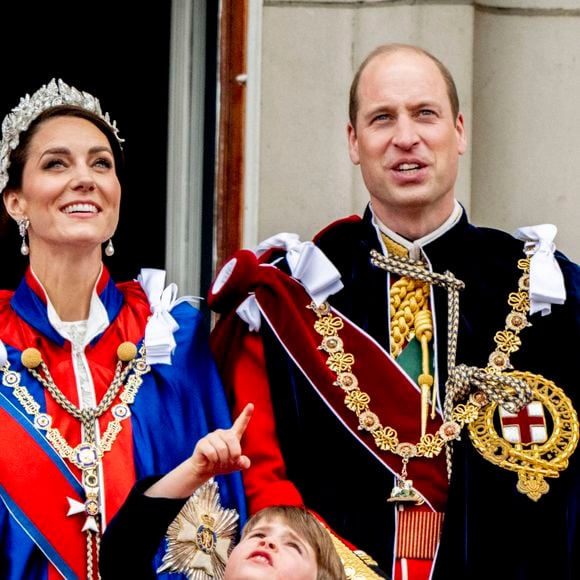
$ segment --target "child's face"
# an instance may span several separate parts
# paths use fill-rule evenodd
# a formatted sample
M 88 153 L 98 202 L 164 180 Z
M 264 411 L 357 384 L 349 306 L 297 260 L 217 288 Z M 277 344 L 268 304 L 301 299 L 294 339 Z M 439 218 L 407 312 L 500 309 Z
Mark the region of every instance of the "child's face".
M 315 554 L 311 546 L 291 528 L 279 518 L 261 520 L 240 542 L 233 550 L 228 560 L 223 580 L 316 580 L 317 574 L 317 566 Z

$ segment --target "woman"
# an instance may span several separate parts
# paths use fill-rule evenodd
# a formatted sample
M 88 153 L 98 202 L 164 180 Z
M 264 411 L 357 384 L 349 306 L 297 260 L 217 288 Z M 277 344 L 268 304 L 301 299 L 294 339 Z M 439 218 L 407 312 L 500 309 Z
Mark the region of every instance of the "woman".
M 102 531 L 123 502 L 137 479 L 169 471 L 188 457 L 195 442 L 210 431 L 231 426 L 227 402 L 206 342 L 202 316 L 188 298 L 177 299 L 174 284 L 164 289 L 164 271 L 144 270 L 136 281 L 115 284 L 102 261 L 102 246 L 107 256 L 113 253 L 112 239 L 119 217 L 123 152 L 117 128 L 94 97 L 54 79 L 31 96 L 26 95 L 3 121 L 0 149 L 0 185 L 7 214 L 17 222 L 22 240 L 21 252 L 29 257 L 29 267 L 16 292 L 0 291 L 0 375 L 0 575 L 3 579 L 70 578 L 96 578 L 98 574 L 98 548 Z M 222 502 L 245 518 L 242 487 L 239 473 L 218 477 Z M 162 549 L 156 559 L 161 564 Z

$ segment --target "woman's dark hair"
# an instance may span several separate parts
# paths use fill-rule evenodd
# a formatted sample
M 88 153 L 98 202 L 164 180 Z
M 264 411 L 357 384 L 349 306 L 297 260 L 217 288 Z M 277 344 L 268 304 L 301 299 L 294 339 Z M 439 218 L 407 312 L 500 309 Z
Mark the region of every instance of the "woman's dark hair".
M 21 187 L 23 169 L 27 158 L 29 143 L 41 125 L 47 120 L 53 118 L 67 116 L 85 119 L 93 124 L 105 134 L 113 153 L 117 176 L 121 182 L 124 163 L 123 150 L 112 129 L 103 119 L 96 114 L 81 107 L 70 105 L 58 105 L 44 111 L 32 121 L 28 129 L 20 134 L 19 143 L 10 156 L 10 165 L 8 169 L 8 181 L 5 189 L 17 189 Z

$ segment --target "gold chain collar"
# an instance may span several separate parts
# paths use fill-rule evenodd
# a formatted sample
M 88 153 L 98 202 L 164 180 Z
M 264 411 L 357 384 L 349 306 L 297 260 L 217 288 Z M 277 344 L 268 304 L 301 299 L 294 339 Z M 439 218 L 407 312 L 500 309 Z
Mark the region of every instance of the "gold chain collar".
M 465 286 L 448 271 L 443 275 L 428 270 L 423 262 L 397 256 L 384 256 L 375 250 L 371 250 L 371 264 L 402 276 L 410 276 L 429 283 L 444 286 L 448 291 L 448 376 L 444 406 L 444 422 L 436 433 L 423 435 L 417 443 L 399 442 L 396 430 L 389 426 L 383 426 L 378 416 L 370 408 L 370 396 L 359 388 L 358 379 L 352 372 L 355 356 L 344 351 L 343 343 L 337 332 L 345 326 L 341 318 L 331 313 L 329 305 L 325 303 L 318 307 L 313 303 L 309 306 L 316 314 L 315 330 L 323 336 L 320 349 L 328 353 L 327 366 L 338 375 L 335 385 L 345 390 L 345 406 L 356 414 L 359 420 L 359 429 L 370 431 L 378 448 L 402 457 L 403 467 L 392 495 L 393 499 L 417 501 L 419 496 L 412 490 L 412 482 L 406 479 L 408 461 L 413 457 L 435 457 L 446 447 L 448 477 L 451 477 L 452 457 L 451 441 L 458 438 L 463 426 L 469 425 L 470 435 L 476 447 L 486 458 L 507 468 L 520 471 L 518 489 L 536 500 L 539 489 L 547 491 L 541 473 L 537 473 L 541 462 L 528 459 L 524 467 L 515 467 L 506 461 L 497 459 L 497 448 L 490 451 L 478 436 L 479 422 L 484 418 L 489 430 L 490 416 L 499 405 L 515 414 L 535 397 L 548 404 L 556 419 L 556 439 L 550 442 L 545 460 L 556 453 L 557 457 L 550 470 L 550 476 L 567 466 L 567 459 L 576 447 L 578 440 L 578 421 L 573 407 L 563 392 L 551 383 L 550 393 L 540 396 L 539 389 L 534 387 L 534 376 L 529 373 L 504 372 L 511 367 L 509 356 L 521 347 L 519 332 L 530 325 L 525 314 L 529 311 L 529 256 L 518 261 L 518 267 L 524 272 L 518 283 L 518 291 L 509 295 L 508 303 L 512 308 L 506 319 L 506 328 L 495 335 L 496 348 L 490 355 L 486 369 L 455 364 L 458 334 L 459 310 L 459 290 Z M 496 447 L 498 438 L 488 437 Z M 456 404 L 457 400 L 466 398 L 468 402 Z M 559 410 L 556 401 L 563 401 Z M 557 453 L 562 444 L 566 449 Z M 471 385 L 476 388 L 471 394 Z
M 68 443 L 57 427 L 52 426 L 53 419 L 49 414 L 40 412 L 40 405 L 21 382 L 21 374 L 11 369 L 8 360 L 0 368 L 3 385 L 12 389 L 12 393 L 27 413 L 32 416 L 35 427 L 46 432 L 46 438 L 61 458 L 69 461 L 82 471 L 82 482 L 86 497 L 84 505 L 69 498 L 70 509 L 67 515 L 73 515 L 84 512 L 87 516 L 82 531 L 87 533 L 87 578 L 93 578 L 93 544 L 92 539 L 94 535 L 98 555 L 100 539 L 100 497 L 99 464 L 105 452 L 110 451 L 122 427 L 121 422 L 130 416 L 129 406 L 133 403 L 143 380 L 142 376 L 151 369 L 145 360 L 145 347 L 141 346 L 138 359 L 136 346 L 129 342 L 123 342 L 117 350 L 118 359 L 114 377 L 102 400 L 96 408 L 80 409 L 71 403 L 54 382 L 50 373 L 38 350 L 34 348 L 25 349 L 21 355 L 21 362 L 39 382 L 44 386 L 52 398 L 69 414 L 81 422 L 83 429 L 83 441 L 74 448 Z M 120 402 L 111 409 L 113 416 L 99 442 L 96 441 L 95 423 L 111 406 L 119 393 L 123 389 L 119 396 Z
M 392 255 L 385 256 L 374 249 L 370 251 L 370 264 L 402 277 L 409 277 L 431 285 L 436 285 L 447 289 L 448 303 L 448 341 L 447 364 L 450 374 L 455 367 L 459 321 L 459 291 L 464 288 L 464 283 L 449 272 L 442 274 L 430 271 L 424 262 L 412 259 L 406 256 Z M 479 397 L 471 397 L 465 405 L 457 404 L 457 415 L 453 410 L 453 405 L 460 395 L 453 388 L 446 390 L 448 399 L 451 404 L 444 416 L 444 425 L 449 426 L 455 425 L 452 430 L 457 432 L 455 437 L 449 437 L 443 440 L 441 447 L 445 446 L 448 480 L 452 477 L 452 451 L 451 444 L 452 440 L 458 437 L 462 426 L 469 421 L 474 420 L 479 403 Z M 401 475 L 398 479 L 398 484 L 393 491 L 393 495 L 400 494 L 402 498 L 407 496 L 411 482 L 406 480 L 406 466 L 408 461 L 413 455 L 415 448 L 414 444 L 408 444 L 410 454 L 407 458 L 403 458 L 403 467 Z M 433 385 L 433 396 L 436 396 L 437 385 Z M 425 433 L 424 437 L 434 437 Z
M 421 498 L 412 490 L 412 482 L 407 479 L 407 464 L 412 457 L 432 458 L 440 454 L 446 443 L 459 437 L 462 427 L 477 418 L 479 407 L 478 397 L 473 397 L 465 404 L 458 404 L 453 410 L 450 420 L 445 421 L 436 432 L 423 434 L 417 443 L 400 442 L 397 431 L 392 427 L 383 425 L 379 417 L 370 407 L 371 397 L 360 389 L 358 379 L 352 371 L 356 359 L 351 353 L 345 352 L 343 341 L 338 332 L 344 328 L 344 321 L 332 312 L 327 302 L 318 306 L 313 302 L 308 306 L 317 316 L 314 326 L 315 331 L 323 337 L 319 349 L 328 354 L 326 364 L 336 375 L 336 381 L 332 384 L 342 389 L 345 394 L 344 403 L 347 409 L 355 413 L 358 419 L 360 429 L 368 432 L 372 435 L 374 442 L 379 449 L 398 455 L 402 460 L 401 474 L 397 476 L 398 482 L 391 496 L 398 501 L 409 501 L 422 502 Z

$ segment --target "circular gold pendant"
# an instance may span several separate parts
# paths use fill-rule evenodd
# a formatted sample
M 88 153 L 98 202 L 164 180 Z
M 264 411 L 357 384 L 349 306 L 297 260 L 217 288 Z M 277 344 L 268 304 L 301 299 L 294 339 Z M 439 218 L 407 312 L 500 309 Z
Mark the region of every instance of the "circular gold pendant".
M 518 476 L 517 490 L 536 501 L 549 491 L 549 484 L 545 481 L 545 477 L 556 477 L 568 466 L 568 460 L 578 444 L 579 428 L 577 414 L 570 400 L 561 389 L 544 377 L 527 372 L 513 371 L 505 374 L 527 381 L 533 393 L 533 401 L 521 409 L 518 414 L 508 413 L 495 402 L 490 403 L 480 409 L 477 419 L 469 424 L 468 431 L 473 444 L 485 459 L 505 469 L 517 472 Z

